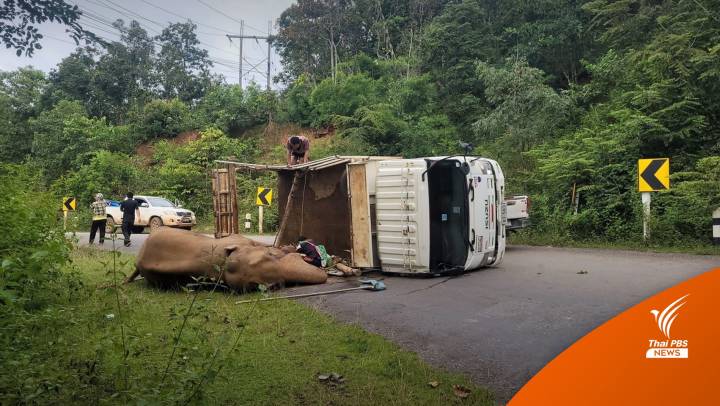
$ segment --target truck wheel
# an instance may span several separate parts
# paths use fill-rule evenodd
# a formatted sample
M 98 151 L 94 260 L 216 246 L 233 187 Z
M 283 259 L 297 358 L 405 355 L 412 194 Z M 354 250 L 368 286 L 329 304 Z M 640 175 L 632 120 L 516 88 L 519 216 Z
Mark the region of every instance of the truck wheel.
M 149 224 L 151 231 L 154 230 L 158 229 L 159 227 L 163 226 L 163 222 L 161 218 L 157 217 L 152 217 L 150 220 Z
M 111 216 L 108 216 L 106 222 L 106 233 L 111 234 L 114 232 L 115 232 L 116 226 L 114 220 Z

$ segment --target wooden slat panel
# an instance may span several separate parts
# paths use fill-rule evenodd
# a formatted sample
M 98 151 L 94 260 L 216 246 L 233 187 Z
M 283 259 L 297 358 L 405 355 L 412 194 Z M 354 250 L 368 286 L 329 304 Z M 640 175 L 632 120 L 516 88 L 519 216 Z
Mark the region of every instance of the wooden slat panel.
M 227 168 L 225 169 L 217 169 L 212 171 L 213 210 L 215 217 L 215 238 L 225 237 L 238 232 L 238 218 L 235 168 Z
M 366 180 L 366 165 L 351 165 L 348 165 L 348 188 L 350 196 L 351 224 L 352 252 L 352 262 L 354 267 L 373 267 L 372 249 L 371 222 L 369 201 Z

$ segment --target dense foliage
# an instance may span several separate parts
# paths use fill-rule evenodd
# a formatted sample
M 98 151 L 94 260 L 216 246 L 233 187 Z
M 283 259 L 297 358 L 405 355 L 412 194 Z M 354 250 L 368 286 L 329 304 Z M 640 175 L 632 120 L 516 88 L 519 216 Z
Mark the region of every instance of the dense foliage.
M 43 191 L 37 176 L 33 171 L 23 166 L 3 164 L 0 167 L 0 192 L 4 197 L 0 203 L 0 232 L 3 236 L 0 242 L 0 307 L 9 306 L 30 310 L 40 307 L 47 302 L 69 294 L 77 285 L 69 278 L 60 277 L 60 269 L 69 259 L 69 244 L 65 238 L 61 222 L 58 217 L 56 200 L 52 194 Z M 3 314 L 0 310 L 0 319 Z
M 333 134 L 329 140 L 316 143 L 311 155 L 316 158 L 329 154 L 396 154 L 408 157 L 459 153 L 458 141 L 472 142 L 476 153 L 498 159 L 505 170 L 510 192 L 528 194 L 533 198 L 534 236 L 562 241 L 579 240 L 624 241 L 637 239 L 641 229 L 640 199 L 635 186 L 636 161 L 643 157 L 671 157 L 673 190 L 656 194 L 653 205 L 653 236 L 664 243 L 706 243 L 710 236 L 710 213 L 718 204 L 716 163 L 720 152 L 720 19 L 718 0 L 677 1 L 545 0 L 539 2 L 480 0 L 416 0 L 404 2 L 299 0 L 280 16 L 275 44 L 283 60 L 282 91 L 274 92 L 228 85 L 210 73 L 211 60 L 198 41 L 193 23 L 170 24 L 154 38 L 136 21 L 114 23 L 121 40 L 96 47 L 78 48 L 47 75 L 30 67 L 0 74 L 0 161 L 8 163 L 26 163 L 40 170 L 42 183 L 56 193 L 77 195 L 84 209 L 96 190 L 116 199 L 127 190 L 159 194 L 182 203 L 207 218 L 210 208 L 208 172 L 214 159 L 232 157 L 245 161 L 283 161 L 282 137 L 302 127 L 322 128 Z M 239 183 L 250 189 L 267 178 L 242 174 Z M 250 212 L 252 202 L 241 196 L 243 212 Z
M 458 153 L 457 140 L 473 142 L 477 153 L 500 160 L 512 193 L 529 194 L 534 201 L 532 237 L 565 242 L 573 240 L 628 241 L 640 239 L 642 215 L 636 184 L 637 159 L 647 157 L 671 157 L 672 191 L 657 193 L 653 205 L 653 238 L 660 244 L 708 243 L 711 235 L 711 213 L 720 203 L 717 189 L 720 179 L 713 168 L 720 154 L 720 96 L 718 92 L 720 68 L 720 3 L 716 0 L 679 1 L 545 0 L 540 2 L 477 0 L 446 2 L 414 1 L 401 8 L 397 2 L 318 2 L 301 0 L 281 16 L 279 49 L 286 69 L 283 79 L 289 83 L 284 100 L 289 119 L 303 124 L 336 126 L 342 135 L 372 153 L 412 156 Z M 416 10 L 423 10 L 427 18 L 417 20 Z
M 81 47 L 65 58 L 47 75 L 30 67 L 0 73 L 0 118 L 3 123 L 0 133 L 0 162 L 25 163 L 40 171 L 42 184 L 57 196 L 72 195 L 78 197 L 81 214 L 86 211 L 94 193 L 101 192 L 111 199 L 119 199 L 128 191 L 161 195 L 196 211 L 205 222 L 209 219 L 211 207 L 209 171 L 215 165 L 213 160 L 231 157 L 252 161 L 258 154 L 258 135 L 245 135 L 246 131 L 266 123 L 276 110 L 277 95 L 252 86 L 245 89 L 223 84 L 209 72 L 211 65 L 207 50 L 200 48 L 193 23 L 170 24 L 157 37 L 151 37 L 137 21 L 125 22 L 119 19 L 114 25 L 120 35 L 120 40 L 97 47 Z
M 29 56 L 33 54 L 35 50 L 42 48 L 41 41 L 43 37 L 36 25 L 49 21 L 65 25 L 72 38 L 78 43 L 81 39 L 92 40 L 96 39 L 95 35 L 83 29 L 79 23 L 80 11 L 78 5 L 71 5 L 64 1 L 53 0 L 47 1 L 5 0 L 0 5 L 0 39 L 5 47 L 15 49 L 18 56 L 24 54 Z

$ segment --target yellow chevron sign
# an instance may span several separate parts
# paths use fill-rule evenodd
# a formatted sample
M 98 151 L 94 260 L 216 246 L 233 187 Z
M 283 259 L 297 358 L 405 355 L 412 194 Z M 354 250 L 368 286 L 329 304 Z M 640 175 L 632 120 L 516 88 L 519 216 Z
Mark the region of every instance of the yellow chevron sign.
M 256 197 L 256 206 L 267 206 L 271 205 L 272 199 L 272 189 L 262 187 L 258 187 Z
M 75 211 L 76 209 L 76 199 L 73 197 L 64 197 L 62 201 L 62 207 L 63 211 Z
M 638 190 L 641 192 L 647 192 L 669 190 L 670 188 L 670 177 L 669 158 L 654 158 L 650 159 L 642 159 L 638 160 Z

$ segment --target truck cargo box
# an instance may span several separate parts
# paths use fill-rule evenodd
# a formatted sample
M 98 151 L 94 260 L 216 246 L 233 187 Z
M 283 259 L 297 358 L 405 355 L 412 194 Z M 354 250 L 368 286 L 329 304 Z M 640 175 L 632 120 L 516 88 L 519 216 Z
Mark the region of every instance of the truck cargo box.
M 380 268 L 386 272 L 409 273 L 440 273 L 461 271 L 499 263 L 505 250 L 505 221 L 497 216 L 502 213 L 504 178 L 497 162 L 477 157 L 440 157 L 409 159 L 394 157 L 348 156 L 334 156 L 293 166 L 252 164 L 228 161 L 217 161 L 222 167 L 214 175 L 216 218 L 221 219 L 231 213 L 235 220 L 216 221 L 218 237 L 237 232 L 237 209 L 232 207 L 234 199 L 222 196 L 221 190 L 234 190 L 235 185 L 221 185 L 226 181 L 233 182 L 235 171 L 250 171 L 269 170 L 277 172 L 278 180 L 275 197 L 281 220 L 275 245 L 295 244 L 301 235 L 323 244 L 331 254 L 343 257 L 351 266 L 359 268 Z

